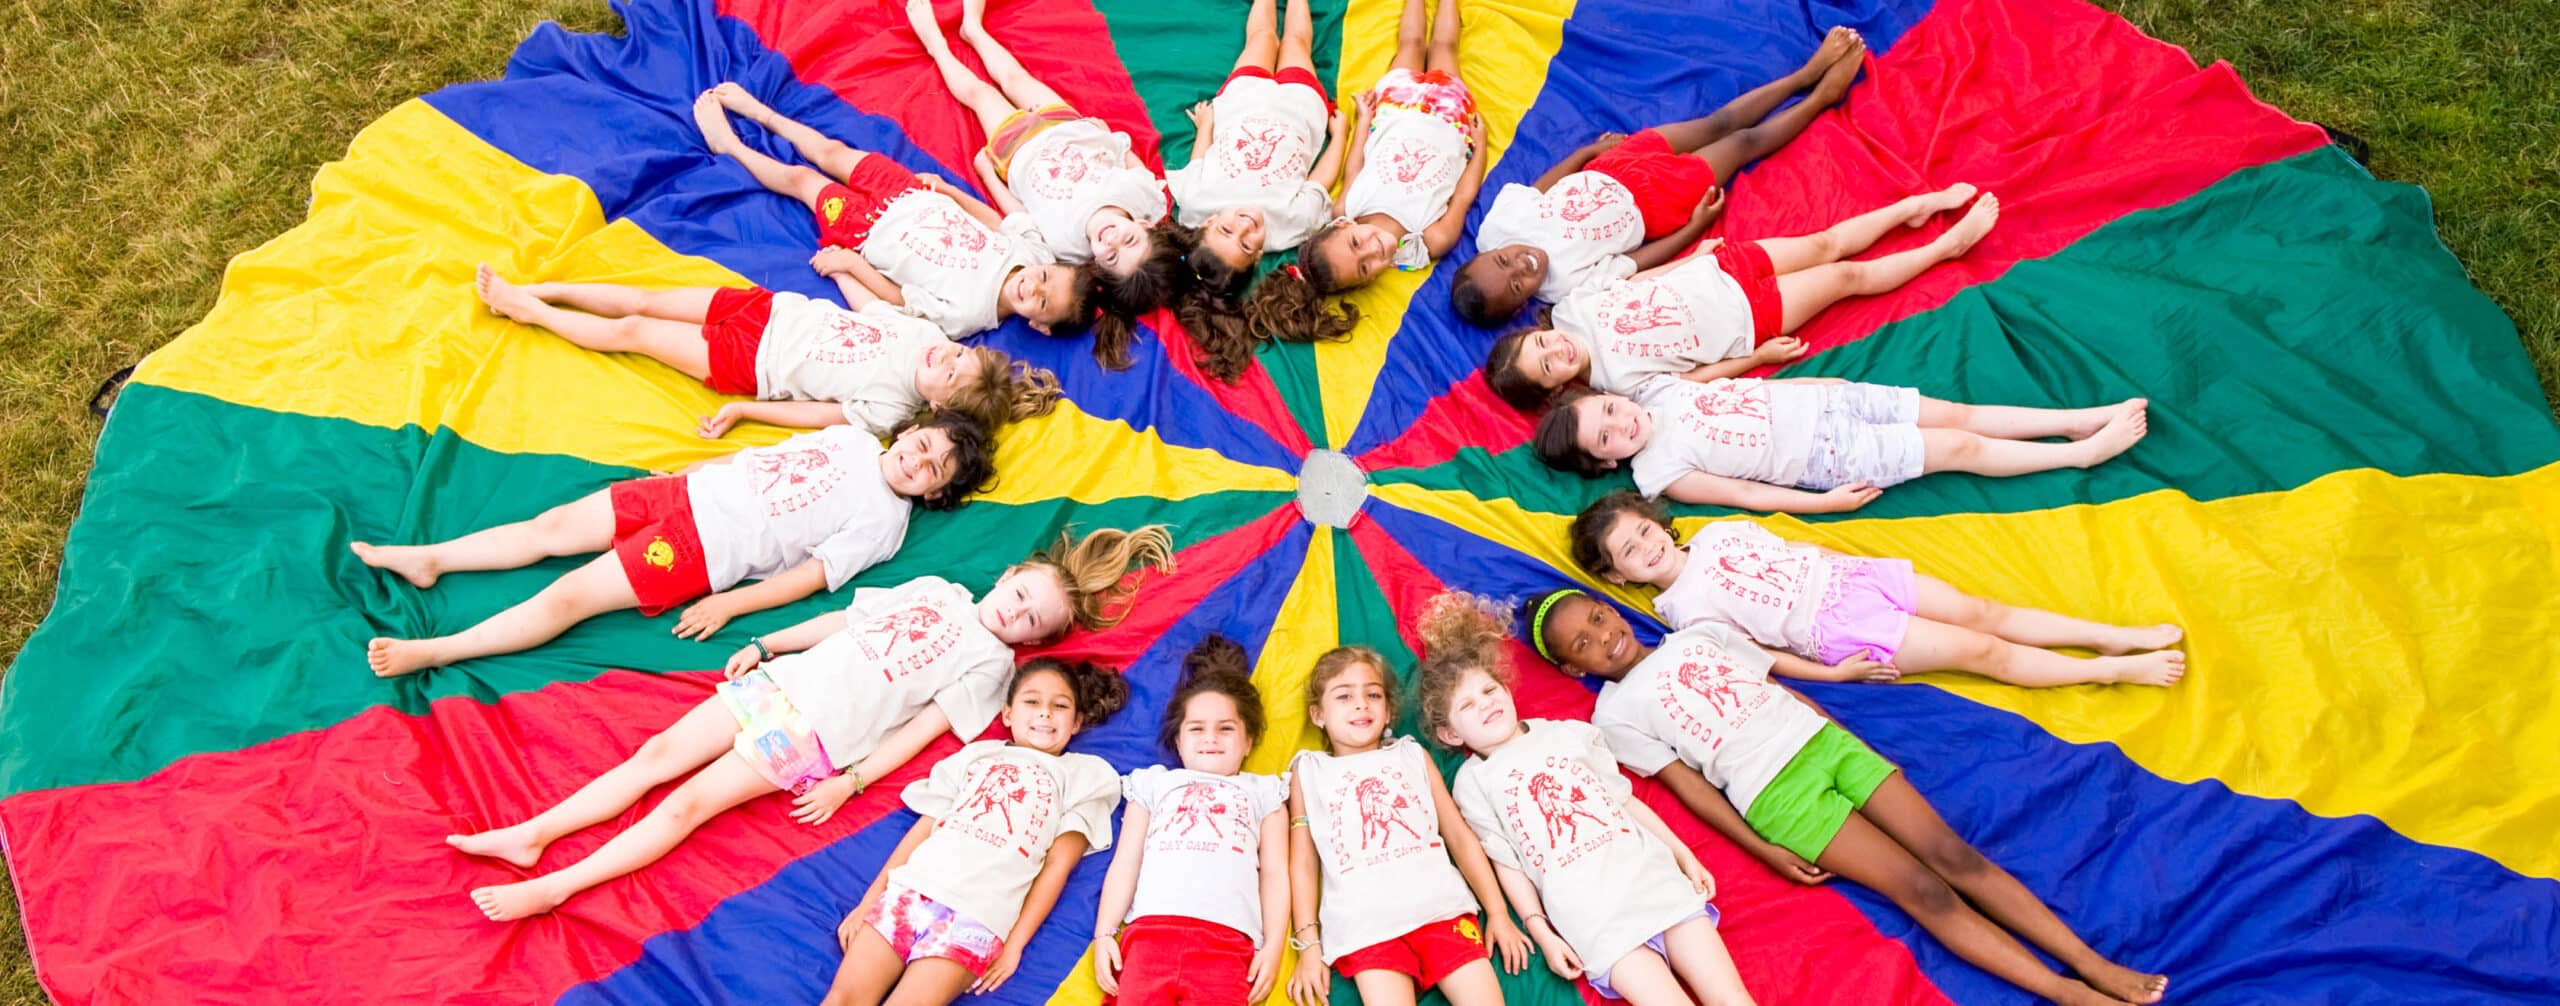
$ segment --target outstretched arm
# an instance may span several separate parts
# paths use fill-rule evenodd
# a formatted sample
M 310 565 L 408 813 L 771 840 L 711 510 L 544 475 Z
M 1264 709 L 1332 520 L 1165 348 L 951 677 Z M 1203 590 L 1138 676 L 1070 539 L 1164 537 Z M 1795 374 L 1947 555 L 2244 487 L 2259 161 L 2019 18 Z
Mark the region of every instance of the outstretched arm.
M 848 423 L 843 407 L 837 403 L 810 401 L 753 401 L 727 403 L 699 423 L 697 433 L 708 440 L 724 436 L 741 421 L 754 421 L 787 428 L 816 429 Z
M 1545 192 L 1565 177 L 1583 169 L 1589 162 L 1627 139 L 1624 134 L 1604 133 L 1600 137 L 1578 149 L 1554 165 L 1533 184 L 1539 192 Z
M 1132 904 L 1142 862 L 1147 831 L 1151 820 L 1149 810 L 1133 801 L 1127 808 L 1117 846 L 1103 883 L 1095 918 L 1092 948 L 1094 976 L 1105 994 L 1116 994 L 1121 963 L 1117 938 Z
M 1828 879 L 1829 873 L 1759 836 L 1726 797 L 1694 768 L 1684 762 L 1673 761 L 1654 775 L 1685 807 L 1729 840 L 1748 851 L 1785 877 L 1798 883 L 1813 884 Z
M 1376 92 L 1372 90 L 1358 95 L 1355 104 L 1356 120 L 1344 141 L 1350 145 L 1345 154 L 1342 191 L 1337 194 L 1334 213 L 1338 217 L 1347 215 L 1342 198 L 1347 196 L 1349 184 L 1358 178 L 1365 165 L 1365 139 L 1372 121 L 1377 100 Z
M 1485 148 L 1486 130 L 1480 114 L 1469 126 L 1469 135 L 1473 148 L 1468 164 L 1458 183 L 1449 205 L 1440 218 L 1426 228 L 1423 236 L 1426 249 L 1434 260 L 1446 255 L 1461 233 L 1468 210 L 1472 208 L 1480 189 L 1490 155 Z
M 1503 969 L 1515 975 L 1525 967 L 1529 942 L 1511 918 L 1499 881 L 1477 835 L 1458 809 L 1438 773 L 1428 773 L 1432 787 L 1438 829 L 1454 863 L 1483 908 L 1488 942 L 1498 951 Z
M 1290 937 L 1300 944 L 1297 967 L 1288 984 L 1289 998 L 1299 1006 L 1316 1006 L 1329 1001 L 1331 976 L 1325 964 L 1321 933 L 1318 922 L 1321 885 L 1321 866 L 1307 820 L 1307 804 L 1299 779 L 1292 774 L 1287 812 L 1290 816 L 1289 841 L 1290 904 L 1293 926 Z
M 1186 167 L 1201 160 L 1203 150 L 1209 149 L 1213 141 L 1214 111 L 1211 102 L 1205 100 L 1194 103 L 1186 109 L 1187 116 L 1195 127 L 1195 137 L 1186 160 Z
M 1347 118 L 1340 113 L 1338 108 L 1329 109 L 1327 145 L 1311 168 L 1309 178 L 1329 190 L 1336 183 L 1348 143 L 1346 139 Z
M 1643 244 L 1629 255 L 1639 269 L 1649 269 L 1671 261 L 1699 240 L 1709 226 L 1720 216 L 1724 209 L 1723 188 L 1711 187 L 1684 225 L 1661 239 Z
M 1853 511 L 1875 498 L 1882 491 L 1861 483 L 1846 485 L 1821 493 L 1692 471 L 1673 482 L 1662 494 L 1677 502 L 1720 506 L 1765 512 L 1806 513 L 1832 513 Z
M 780 606 L 804 598 L 825 588 L 826 574 L 822 561 L 811 557 L 780 574 L 753 584 L 713 594 L 687 606 L 673 632 L 680 638 L 708 639 L 735 617 Z
M 1802 680 L 1837 682 L 1889 682 L 1899 677 L 1899 672 L 1889 664 L 1870 658 L 1863 649 L 1835 665 L 1827 665 L 1782 651 L 1770 650 L 1773 661 L 1772 672 L 1782 676 Z
M 874 301 L 885 302 L 894 306 L 904 306 L 903 290 L 868 262 L 859 252 L 848 248 L 830 247 L 819 250 L 811 258 L 812 268 L 835 282 L 849 306 L 858 309 Z
M 972 165 L 980 181 L 980 186 L 996 201 L 993 207 L 967 193 L 946 185 L 933 186 L 935 190 L 947 195 L 969 212 L 991 227 L 1000 227 L 1004 216 L 1023 211 L 1022 207 L 998 172 L 991 156 L 983 149 L 973 158 Z
M 1540 892 L 1524 872 L 1501 864 L 1493 864 L 1500 885 L 1513 908 L 1518 911 L 1528 934 L 1546 958 L 1549 970 L 1568 981 L 1581 977 L 1582 963 L 1570 946 L 1554 928 L 1546 915 Z
M 1053 841 L 1016 922 L 1004 940 L 1004 948 L 997 958 L 969 989 L 973 994 L 986 994 L 1002 986 L 1018 967 L 1021 953 L 1053 908 L 1075 865 L 1090 846 L 1084 833 L 1071 831 L 1059 835 Z

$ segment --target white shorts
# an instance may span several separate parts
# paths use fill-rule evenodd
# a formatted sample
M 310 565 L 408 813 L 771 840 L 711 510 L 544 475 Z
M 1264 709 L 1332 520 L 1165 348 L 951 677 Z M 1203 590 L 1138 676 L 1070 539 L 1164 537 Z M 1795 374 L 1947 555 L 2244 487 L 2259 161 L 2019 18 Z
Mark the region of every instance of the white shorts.
M 1854 383 L 1822 386 L 1822 411 L 1815 424 L 1810 454 L 1798 487 L 1819 491 L 1861 481 L 1880 488 L 1911 480 L 1924 473 L 1925 445 L 1917 423 L 1921 395 L 1916 388 Z

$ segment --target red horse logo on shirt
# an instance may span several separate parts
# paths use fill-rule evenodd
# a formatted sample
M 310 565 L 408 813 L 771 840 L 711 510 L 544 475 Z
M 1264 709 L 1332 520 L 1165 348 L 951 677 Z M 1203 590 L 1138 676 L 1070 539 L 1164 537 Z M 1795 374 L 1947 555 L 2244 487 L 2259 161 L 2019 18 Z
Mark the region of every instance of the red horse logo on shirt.
M 902 646 L 928 640 L 944 620 L 942 613 L 929 605 L 917 606 L 865 621 L 857 637 L 865 653 L 873 660 L 883 660 L 897 653 Z M 895 680 L 892 668 L 884 667 L 883 672 Z
M 1731 679 L 1732 667 L 1721 663 L 1702 663 L 1693 661 L 1684 663 L 1677 672 L 1678 679 L 1682 685 L 1705 700 L 1718 716 L 1728 718 L 1741 711 L 1743 702 Z
M 1436 175 L 1442 158 L 1425 144 L 1407 137 L 1389 153 L 1388 164 L 1391 178 L 1400 185 L 1417 188 L 1426 183 L 1422 181 L 1425 175 Z M 1435 176 L 1432 183 L 1438 180 Z
M 1381 846 L 1392 840 L 1390 828 L 1401 830 L 1415 841 L 1422 841 L 1417 831 L 1400 817 L 1410 805 L 1404 794 L 1392 790 L 1384 779 L 1368 776 L 1356 782 L 1354 793 L 1356 810 L 1361 820 L 1361 848 L 1370 848 L 1373 834 Z
M 747 463 L 748 475 L 755 492 L 767 503 L 768 516 L 779 516 L 804 509 L 832 489 L 839 480 L 830 451 L 820 447 L 805 447 L 752 456 Z
M 814 361 L 832 364 L 854 364 L 867 362 L 878 356 L 878 349 L 888 334 L 884 329 L 857 315 L 851 314 L 838 314 L 827 320 L 828 330 L 808 355 Z
M 1610 324 L 1612 332 L 1621 336 L 1631 336 L 1659 329 L 1684 326 L 1691 320 L 1691 312 L 1685 300 L 1675 296 L 1666 300 L 1661 286 L 1647 283 L 1641 296 L 1622 300 L 1612 312 Z
M 1585 818 L 1605 828 L 1609 826 L 1606 820 L 1582 808 L 1587 793 L 1579 786 L 1562 782 L 1549 772 L 1539 772 L 1530 777 L 1527 785 L 1528 795 L 1544 819 L 1549 847 L 1563 847 L 1577 840 L 1580 825 L 1576 818 Z
M 1737 578 L 1755 580 L 1783 596 L 1792 596 L 1800 582 L 1805 561 L 1801 556 L 1773 561 L 1756 550 L 1747 550 L 1742 552 L 1725 554 L 1718 557 L 1718 564 L 1721 569 Z
M 1230 813 L 1230 808 L 1224 799 L 1221 787 L 1206 783 L 1193 783 L 1184 786 L 1174 794 L 1168 825 L 1178 835 L 1187 835 L 1205 825 L 1214 836 L 1223 839 L 1227 837 L 1217 823 L 1218 819 Z
M 1578 223 L 1601 211 L 1606 205 L 1600 188 L 1584 179 L 1558 192 L 1557 214 L 1567 221 Z
M 915 224 L 913 229 L 932 242 L 931 247 L 944 251 L 975 255 L 988 247 L 990 236 L 983 226 L 950 207 L 937 207 L 927 211 Z
M 1731 382 L 1712 384 L 1694 398 L 1694 406 L 1699 413 L 1708 416 L 1738 416 L 1765 421 L 1770 419 L 1766 394 L 1757 393 L 1757 385 L 1741 386 Z
M 999 762 L 988 767 L 969 799 L 963 802 L 962 810 L 970 814 L 973 820 L 983 820 L 991 813 L 1001 815 L 1008 835 L 1015 830 L 1011 808 L 1022 803 L 1029 795 L 1021 777 L 1022 767 L 1009 763 Z

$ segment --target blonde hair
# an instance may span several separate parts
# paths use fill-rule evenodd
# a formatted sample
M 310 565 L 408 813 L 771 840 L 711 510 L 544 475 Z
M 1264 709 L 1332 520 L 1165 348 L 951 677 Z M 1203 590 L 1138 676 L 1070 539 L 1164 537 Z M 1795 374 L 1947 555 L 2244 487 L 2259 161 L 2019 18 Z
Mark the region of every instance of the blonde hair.
M 1077 540 L 1071 528 L 1063 531 L 1055 544 L 1024 561 L 1019 568 L 1045 567 L 1056 575 L 1069 602 L 1074 624 L 1095 631 L 1120 623 L 1130 608 L 1117 602 L 1133 598 L 1138 581 L 1128 579 L 1133 570 L 1150 567 L 1169 573 L 1175 569 L 1174 547 L 1167 525 L 1155 524 L 1132 531 L 1098 529 Z
M 1367 665 L 1375 671 L 1384 687 L 1387 719 L 1392 722 L 1400 706 L 1397 685 L 1381 652 L 1367 646 L 1354 644 L 1339 646 L 1326 652 L 1317 659 L 1309 675 L 1307 687 L 1307 704 L 1311 707 L 1318 705 L 1325 689 L 1330 682 L 1355 665 Z
M 1422 733 L 1435 739 L 1447 723 L 1451 696 L 1468 670 L 1481 670 L 1509 689 L 1513 674 L 1504 644 L 1510 639 L 1505 607 L 1492 599 L 1470 593 L 1452 591 L 1429 600 L 1414 626 L 1426 649 L 1416 677 Z
M 1013 359 L 1001 350 L 985 347 L 967 347 L 962 350 L 978 363 L 979 377 L 952 392 L 943 407 L 969 415 L 991 432 L 1010 422 L 1032 418 L 1052 412 L 1063 391 L 1053 372 Z

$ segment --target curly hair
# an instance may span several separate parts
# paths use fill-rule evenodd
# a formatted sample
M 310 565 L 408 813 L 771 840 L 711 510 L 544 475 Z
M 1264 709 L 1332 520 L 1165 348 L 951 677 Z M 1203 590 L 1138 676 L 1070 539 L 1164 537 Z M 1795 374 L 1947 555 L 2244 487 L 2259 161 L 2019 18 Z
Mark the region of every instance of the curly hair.
M 1258 345 L 1246 320 L 1233 302 L 1206 289 L 1194 288 L 1178 298 L 1174 305 L 1174 314 L 1193 345 L 1193 359 L 1202 372 L 1223 383 L 1234 384 L 1251 365 Z
M 1452 695 L 1469 670 L 1482 670 L 1508 689 L 1513 675 L 1504 644 L 1510 639 L 1505 606 L 1487 597 L 1453 590 L 1429 600 L 1414 626 L 1426 650 L 1417 673 L 1417 694 L 1422 733 L 1435 739 L 1447 725 Z
M 1073 624 L 1092 631 L 1116 625 L 1127 613 L 1126 607 L 1114 608 L 1120 601 L 1133 598 L 1138 582 L 1128 579 L 1133 570 L 1150 567 L 1166 573 L 1174 571 L 1173 544 L 1167 525 L 1154 524 L 1131 531 L 1103 528 L 1077 539 L 1069 528 L 1048 548 L 1028 558 L 1015 568 L 1046 568 L 1055 574 L 1070 604 Z
M 1356 665 L 1366 665 L 1376 672 L 1384 688 L 1387 720 L 1392 721 L 1401 705 L 1397 684 L 1383 655 L 1373 648 L 1357 644 L 1339 646 L 1321 655 L 1314 664 L 1309 676 L 1306 693 L 1308 704 L 1311 708 L 1319 704 L 1325 688 L 1335 679 Z
M 947 408 L 926 410 L 902 423 L 892 434 L 892 440 L 910 430 L 940 429 L 951 443 L 950 476 L 938 491 L 914 501 L 917 506 L 930 511 L 946 511 L 956 508 L 970 496 L 991 487 L 995 478 L 992 440 L 984 426 L 965 413 Z
M 1033 675 L 1044 673 L 1056 674 L 1066 685 L 1074 700 L 1077 714 L 1083 728 L 1090 728 L 1102 724 L 1125 706 L 1129 695 L 1127 682 L 1116 671 L 1094 663 L 1043 656 L 1027 661 L 1018 668 L 1008 687 L 1007 698 L 1008 704 Z
M 1551 469 L 1574 473 L 1586 478 L 1599 478 L 1611 471 L 1614 466 L 1582 449 L 1578 442 L 1579 418 L 1574 405 L 1600 393 L 1587 388 L 1575 388 L 1557 395 L 1537 426 L 1532 438 L 1533 453 Z
M 1190 700 L 1202 694 L 1222 694 L 1232 702 L 1247 733 L 1249 743 L 1259 743 L 1265 727 L 1265 715 L 1260 694 L 1251 679 L 1252 670 L 1248 655 L 1240 644 L 1224 636 L 1213 634 L 1194 646 L 1184 657 L 1182 678 L 1163 712 L 1159 741 L 1164 751 L 1175 752 Z
M 1315 253 L 1319 245 L 1347 225 L 1338 221 L 1320 230 L 1299 247 L 1288 265 L 1257 282 L 1239 307 L 1253 339 L 1308 343 L 1348 338 L 1360 317 L 1356 306 L 1326 301 L 1327 296 L 1342 290 L 1322 256 Z
M 1595 575 L 1606 576 L 1614 572 L 1614 564 L 1609 556 L 1606 540 L 1620 515 L 1630 515 L 1652 522 L 1669 534 L 1675 530 L 1666 505 L 1632 490 L 1620 489 L 1606 494 L 1583 509 L 1572 521 L 1569 531 L 1571 557 L 1578 566 Z
M 1011 422 L 1048 414 L 1063 395 L 1058 379 L 1052 371 L 1015 360 L 1001 350 L 985 347 L 962 348 L 978 365 L 978 378 L 953 391 L 941 407 L 967 415 L 991 432 Z

